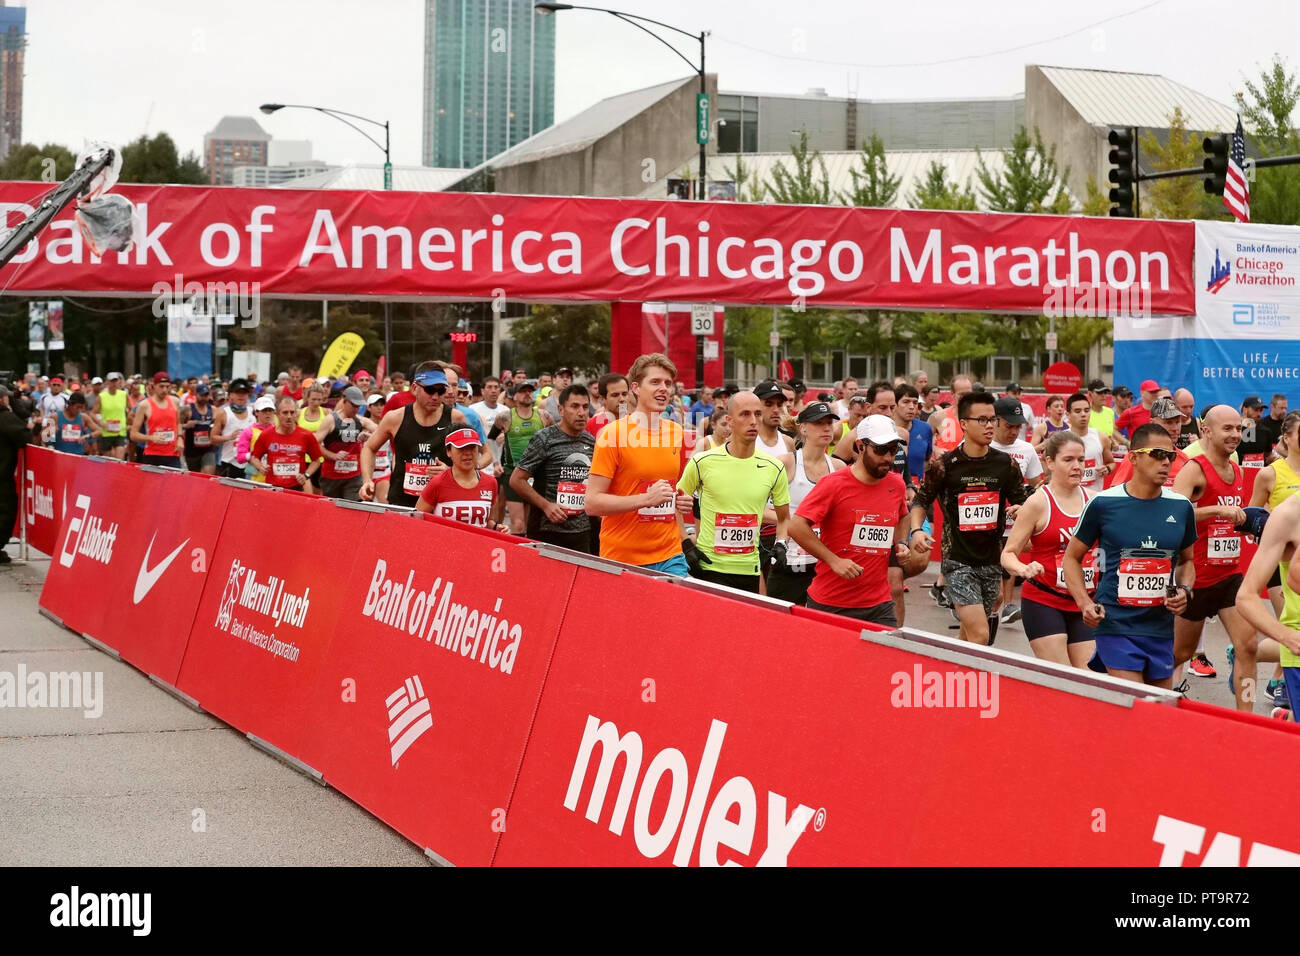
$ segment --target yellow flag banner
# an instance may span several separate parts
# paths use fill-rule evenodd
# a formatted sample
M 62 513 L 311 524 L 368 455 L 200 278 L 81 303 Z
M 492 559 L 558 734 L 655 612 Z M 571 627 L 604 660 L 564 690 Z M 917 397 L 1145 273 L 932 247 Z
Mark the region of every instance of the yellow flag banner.
M 316 379 L 334 379 L 344 374 L 350 369 L 356 358 L 364 347 L 364 341 L 360 335 L 349 332 L 341 335 L 329 346 L 322 360 Z

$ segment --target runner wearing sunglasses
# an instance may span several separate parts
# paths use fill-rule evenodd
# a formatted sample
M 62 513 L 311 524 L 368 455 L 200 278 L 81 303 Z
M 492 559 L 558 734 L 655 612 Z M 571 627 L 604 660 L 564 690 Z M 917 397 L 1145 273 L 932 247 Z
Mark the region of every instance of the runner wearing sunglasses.
M 951 599 L 960 624 L 959 637 L 974 643 L 991 644 L 996 632 L 996 613 L 1001 599 L 1001 541 L 1005 524 L 1026 500 L 1030 492 L 1017 465 L 1010 456 L 991 447 L 997 418 L 992 395 L 975 391 L 961 397 L 957 407 L 957 418 L 963 426 L 964 442 L 931 464 L 912 503 L 910 539 L 919 539 L 921 548 L 928 551 L 933 540 L 922 528 L 928 506 L 937 501 L 943 516 L 941 569 L 946 579 L 946 595 Z
M 1171 399 L 1156 399 L 1152 404 L 1149 412 L 1150 418 L 1149 424 L 1159 425 L 1169 436 L 1177 454 L 1170 466 L 1165 481 L 1165 486 L 1172 489 L 1177 476 L 1189 459 L 1185 453 L 1177 447 L 1177 440 L 1181 433 L 1183 418 L 1182 412 Z M 1130 457 L 1126 457 L 1114 471 L 1112 487 L 1128 481 L 1134 473 L 1134 467 Z
M 363 480 L 359 495 L 364 502 L 374 499 L 374 471 L 377 452 L 391 439 L 391 476 L 387 503 L 413 508 L 428 481 L 451 466 L 445 443 L 446 436 L 453 428 L 469 425 L 464 415 L 454 408 L 444 407 L 442 397 L 449 387 L 446 375 L 438 362 L 428 361 L 417 366 L 412 380 L 414 400 L 409 404 L 385 414 L 361 450 L 361 472 Z
M 1193 546 L 1197 537 L 1194 510 L 1188 499 L 1164 486 L 1177 454 L 1173 438 L 1163 425 L 1152 422 L 1135 428 L 1127 461 L 1134 473 L 1127 482 L 1115 485 L 1088 501 L 1064 556 L 1064 582 L 1088 626 L 1095 628 L 1097 654 L 1111 676 L 1170 689 L 1174 670 L 1174 616 L 1186 612 L 1196 577 Z M 1096 545 L 1101 575 L 1093 598 L 1086 589 L 1082 559 Z
M 891 556 L 904 562 L 904 571 L 928 564 L 929 544 L 922 544 L 922 536 L 914 536 L 910 550 L 904 537 L 908 527 L 905 486 L 900 476 L 892 471 L 893 460 L 901 444 L 892 418 L 876 414 L 863 419 L 856 428 L 854 465 L 822 476 L 800 504 L 790 526 L 791 538 L 817 561 L 815 578 L 808 589 L 807 607 L 892 627 L 898 625 L 887 574 Z

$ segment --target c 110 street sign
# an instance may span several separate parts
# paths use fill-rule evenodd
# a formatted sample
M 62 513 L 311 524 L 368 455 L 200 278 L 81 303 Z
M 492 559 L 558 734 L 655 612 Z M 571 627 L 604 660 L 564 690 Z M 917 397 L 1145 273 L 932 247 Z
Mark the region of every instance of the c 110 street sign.
M 710 107 L 708 94 L 702 93 L 697 95 L 697 144 L 702 145 L 709 143 L 710 121 Z

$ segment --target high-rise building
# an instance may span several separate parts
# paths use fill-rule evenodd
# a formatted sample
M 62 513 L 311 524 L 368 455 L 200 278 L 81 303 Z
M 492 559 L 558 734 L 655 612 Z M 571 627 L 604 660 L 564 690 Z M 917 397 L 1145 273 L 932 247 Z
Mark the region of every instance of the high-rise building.
M 551 125 L 554 119 L 555 17 L 535 14 L 532 0 L 426 0 L 423 141 L 423 162 L 427 167 L 472 168 Z
M 26 9 L 22 7 L 5 7 L 4 0 L 0 0 L 0 157 L 7 155 L 11 148 L 22 143 L 23 66 L 26 37 L 25 25 Z
M 235 166 L 265 166 L 268 161 L 268 145 L 271 138 L 251 116 L 227 116 L 222 118 L 215 128 L 204 137 L 204 161 L 211 185 L 233 185 Z

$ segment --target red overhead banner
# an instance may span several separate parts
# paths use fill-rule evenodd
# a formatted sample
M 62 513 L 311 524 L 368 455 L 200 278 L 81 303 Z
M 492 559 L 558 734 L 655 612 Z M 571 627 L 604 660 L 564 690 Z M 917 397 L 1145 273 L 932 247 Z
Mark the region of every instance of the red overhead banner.
M 1123 308 L 1166 314 L 1193 314 L 1193 225 L 1187 222 L 1037 215 L 1010 215 L 845 207 L 520 196 L 493 194 L 326 191 L 170 186 L 122 186 L 117 190 L 136 203 L 139 224 L 134 249 L 94 261 L 68 210 L 3 269 L 10 292 L 70 291 L 188 296 L 194 291 L 241 296 L 510 298 L 538 300 L 637 300 L 1027 312 L 1105 308 L 1122 291 Z M 14 227 L 45 192 L 36 183 L 0 183 L 3 226 Z M 1085 302 L 1064 289 L 1093 289 Z

